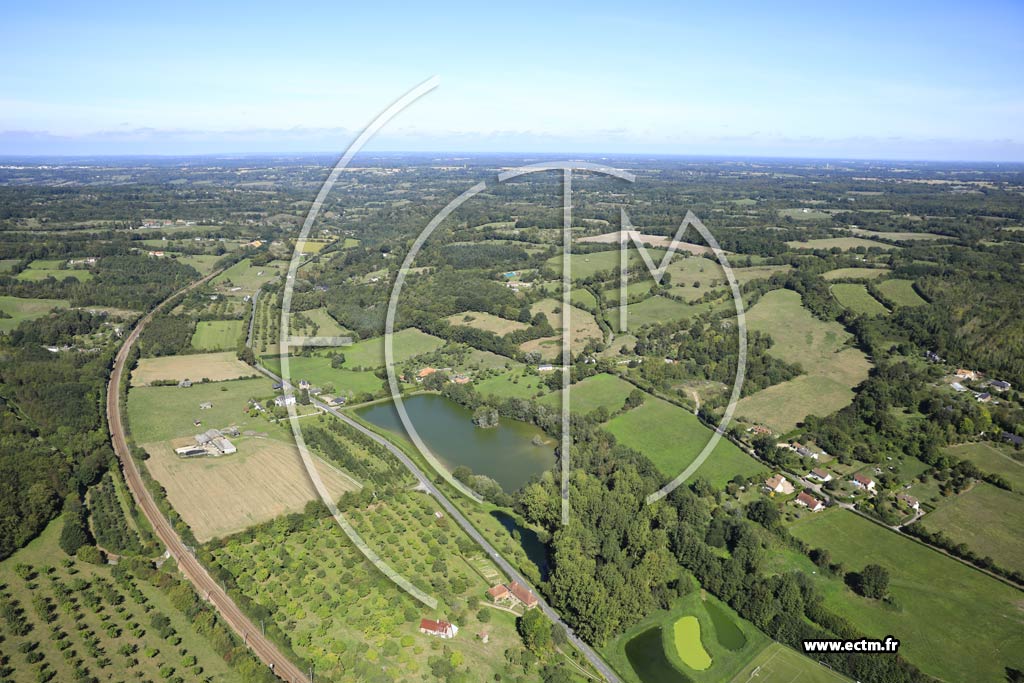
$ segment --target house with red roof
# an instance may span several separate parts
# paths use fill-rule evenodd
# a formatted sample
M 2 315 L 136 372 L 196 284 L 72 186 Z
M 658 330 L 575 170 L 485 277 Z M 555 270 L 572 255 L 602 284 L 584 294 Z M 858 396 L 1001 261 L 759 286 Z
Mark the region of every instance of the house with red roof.
M 458 631 L 458 627 L 448 622 L 441 620 L 424 619 L 421 619 L 419 630 L 422 633 L 435 636 L 446 639 L 454 638 Z
M 504 603 L 513 601 L 515 599 L 507 586 L 502 584 L 498 584 L 489 589 L 487 592 L 488 597 L 495 603 Z
M 528 609 L 535 607 L 538 603 L 538 598 L 527 588 L 518 582 L 514 581 L 507 586 L 513 597 L 524 605 Z
M 796 504 L 803 507 L 807 507 L 812 512 L 817 512 L 822 510 L 825 508 L 824 503 L 813 496 L 805 492 L 801 492 L 795 500 Z
M 852 482 L 854 485 L 867 491 L 873 494 L 876 490 L 876 485 L 873 480 L 858 473 L 853 475 Z

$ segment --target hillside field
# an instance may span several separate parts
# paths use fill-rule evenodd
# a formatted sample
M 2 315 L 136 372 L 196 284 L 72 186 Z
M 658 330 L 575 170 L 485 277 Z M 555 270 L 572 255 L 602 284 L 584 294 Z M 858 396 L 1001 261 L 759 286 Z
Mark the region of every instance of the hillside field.
M 813 548 L 828 548 L 834 561 L 842 562 L 848 571 L 859 571 L 868 563 L 884 566 L 891 573 L 890 590 L 899 608 L 855 595 L 841 580 L 816 573 L 811 576 L 824 594 L 826 607 L 851 621 L 862 633 L 878 635 L 895 634 L 901 641 L 900 653 L 926 673 L 949 681 L 1002 680 L 1006 667 L 1020 667 L 1020 653 L 1024 651 L 1024 615 L 1021 611 L 1019 591 L 935 551 L 845 510 L 831 509 L 821 513 L 804 516 L 790 526 L 790 532 Z M 986 646 L 980 649 L 971 639 L 935 637 L 935 624 L 943 624 L 943 633 L 984 634 Z
M 830 290 L 839 303 L 854 313 L 868 315 L 884 315 L 889 312 L 882 304 L 869 293 L 864 284 L 850 283 L 838 283 L 831 285 Z
M 845 344 L 853 337 L 837 323 L 820 321 L 802 306 L 800 295 L 790 290 L 773 290 L 764 295 L 746 314 L 747 329 L 768 333 L 775 341 L 768 353 L 790 363 L 799 364 L 804 372 L 800 376 L 743 398 L 737 403 L 736 416 L 767 425 L 781 434 L 791 430 L 809 414 L 827 415 L 848 405 L 853 397 L 853 388 L 867 377 L 870 364 L 862 352 Z

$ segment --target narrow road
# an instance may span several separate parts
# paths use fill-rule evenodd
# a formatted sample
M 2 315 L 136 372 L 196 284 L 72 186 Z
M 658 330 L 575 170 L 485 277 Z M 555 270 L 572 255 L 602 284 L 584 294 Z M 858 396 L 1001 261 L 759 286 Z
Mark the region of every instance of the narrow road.
M 282 679 L 291 683 L 309 683 L 304 674 L 276 648 L 245 615 L 186 547 L 174 529 L 161 512 L 144 483 L 138 468 L 129 450 L 123 425 L 120 402 L 120 388 L 128 356 L 140 333 L 158 311 L 165 305 L 166 300 L 144 317 L 127 337 L 116 357 L 107 391 L 107 414 L 112 444 L 121 464 L 126 482 L 137 504 L 170 554 L 176 561 L 181 571 L 192 584 L 199 595 L 204 596 L 217 610 L 225 621 L 243 640 L 250 650 Z M 220 272 L 216 271 L 176 293 L 186 292 L 201 285 Z
M 251 298 L 252 310 L 247 333 L 246 346 L 252 347 L 254 327 L 257 311 L 257 300 L 262 289 L 257 289 Z
M 510 579 L 516 581 L 530 589 L 538 599 L 538 606 L 551 621 L 563 627 L 570 641 L 609 683 L 621 683 L 620 679 L 607 663 L 587 644 L 579 638 L 557 613 L 516 569 L 513 565 L 503 558 L 498 552 L 454 505 L 447 498 L 408 455 L 388 440 L 332 407 L 314 399 L 313 404 L 365 435 L 384 447 L 402 463 L 415 477 L 421 487 L 435 497 L 448 514 L 477 544 L 483 548 L 491 560 L 498 565 Z M 256 365 L 258 369 L 275 381 L 280 382 L 284 380 L 262 366 Z

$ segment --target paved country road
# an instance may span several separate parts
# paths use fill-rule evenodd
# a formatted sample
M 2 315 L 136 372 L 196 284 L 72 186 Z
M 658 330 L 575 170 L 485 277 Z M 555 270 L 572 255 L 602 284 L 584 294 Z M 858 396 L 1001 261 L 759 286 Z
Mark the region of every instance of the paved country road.
M 435 497 L 451 518 L 455 520 L 474 541 L 483 548 L 491 560 L 501 568 L 509 578 L 529 588 L 537 597 L 539 606 L 548 618 L 565 629 L 569 639 L 599 673 L 610 683 L 621 683 L 619 678 L 608 664 L 587 644 L 577 637 L 557 613 L 516 569 L 513 565 L 503 558 L 497 551 L 450 501 L 412 460 L 409 456 L 388 440 L 332 407 L 314 400 L 314 405 L 344 422 L 384 447 L 402 463 L 414 476 L 422 487 Z M 284 380 L 262 366 L 257 365 L 258 369 L 278 383 Z
M 250 650 L 282 679 L 291 683 L 308 683 L 307 677 L 277 649 L 245 615 L 188 549 L 159 509 L 143 481 L 138 468 L 128 448 L 122 419 L 119 390 L 128 356 L 141 331 L 164 305 L 166 301 L 144 317 L 127 337 L 116 357 L 107 391 L 107 414 L 113 447 L 120 461 L 126 481 L 137 504 L 184 575 L 193 585 L 198 594 L 212 603 L 224 620 L 243 640 Z M 172 297 L 201 285 L 219 273 L 215 272 L 181 290 Z

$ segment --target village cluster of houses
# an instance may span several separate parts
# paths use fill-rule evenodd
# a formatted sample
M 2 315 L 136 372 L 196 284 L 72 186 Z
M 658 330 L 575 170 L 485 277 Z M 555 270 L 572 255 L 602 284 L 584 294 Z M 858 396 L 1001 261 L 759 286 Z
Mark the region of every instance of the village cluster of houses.
M 997 392 L 1004 392 L 1012 389 L 1012 384 L 1006 381 L 994 379 L 983 383 L 983 373 L 964 368 L 958 368 L 954 374 L 959 381 L 954 381 L 950 383 L 951 388 L 956 392 L 961 393 L 970 391 L 979 402 L 986 403 L 992 400 L 992 394 L 988 391 L 971 390 L 961 382 L 965 381 L 978 382 L 982 382 L 981 389 L 990 389 Z

